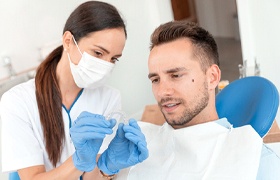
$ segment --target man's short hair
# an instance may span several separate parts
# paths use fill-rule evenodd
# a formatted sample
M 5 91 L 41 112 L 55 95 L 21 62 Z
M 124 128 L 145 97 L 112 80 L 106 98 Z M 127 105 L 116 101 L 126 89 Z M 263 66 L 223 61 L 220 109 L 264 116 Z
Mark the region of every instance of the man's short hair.
M 219 67 L 219 58 L 217 45 L 213 37 L 209 32 L 204 29 L 200 27 L 195 23 L 184 20 L 179 21 L 172 21 L 161 25 L 157 28 L 155 30 L 151 36 L 151 44 L 150 48 L 151 50 L 156 46 L 173 41 L 178 39 L 185 38 L 189 39 L 192 43 L 194 48 L 194 56 L 197 57 L 200 62 L 202 70 L 205 72 L 212 64 L 217 64 Z

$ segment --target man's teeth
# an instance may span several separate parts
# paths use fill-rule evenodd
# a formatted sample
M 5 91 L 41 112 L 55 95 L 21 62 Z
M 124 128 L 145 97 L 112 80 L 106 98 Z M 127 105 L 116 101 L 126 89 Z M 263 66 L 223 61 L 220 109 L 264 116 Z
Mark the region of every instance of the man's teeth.
M 172 107 L 176 105 L 177 104 L 169 104 L 165 106 L 169 107 Z

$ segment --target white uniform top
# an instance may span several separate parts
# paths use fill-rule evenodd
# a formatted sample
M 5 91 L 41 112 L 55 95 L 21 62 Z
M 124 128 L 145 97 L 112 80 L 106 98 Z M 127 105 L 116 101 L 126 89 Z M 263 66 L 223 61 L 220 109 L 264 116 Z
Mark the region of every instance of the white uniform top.
M 34 79 L 16 86 L 4 94 L 1 99 L 1 106 L 2 134 L 2 171 L 7 172 L 14 171 L 23 168 L 39 165 L 45 165 L 46 171 L 48 171 L 54 168 L 49 160 L 45 145 L 45 142 L 41 125 L 39 115 L 35 93 L 35 80 Z M 82 90 L 68 111 L 65 107 L 62 107 L 62 112 L 65 131 L 65 144 L 63 147 L 61 158 L 58 162 L 57 167 L 72 155 L 76 151 L 70 139 L 69 128 L 74 121 L 82 111 L 86 111 L 97 114 L 106 115 L 115 110 L 119 110 L 121 107 L 121 100 L 119 91 L 107 86 L 103 86 L 95 89 L 86 89 Z M 108 145 L 105 139 L 100 151 L 103 151 Z

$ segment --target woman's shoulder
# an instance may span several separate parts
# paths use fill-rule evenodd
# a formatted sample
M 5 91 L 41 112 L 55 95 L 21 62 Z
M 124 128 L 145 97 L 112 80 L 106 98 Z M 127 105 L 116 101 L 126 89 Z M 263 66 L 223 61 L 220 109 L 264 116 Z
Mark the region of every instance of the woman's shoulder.
M 85 94 L 86 93 L 89 93 L 93 95 L 108 96 L 118 96 L 120 95 L 120 91 L 117 89 L 113 87 L 107 85 L 103 85 L 105 86 L 101 86 L 93 89 L 84 89 Z
M 9 99 L 7 100 L 12 101 L 18 99 L 24 100 L 25 99 L 35 98 L 35 81 L 36 80 L 32 79 L 25 82 L 21 83 L 17 85 L 16 85 L 4 93 L 3 94 L 1 98 L 1 102 L 4 99 Z

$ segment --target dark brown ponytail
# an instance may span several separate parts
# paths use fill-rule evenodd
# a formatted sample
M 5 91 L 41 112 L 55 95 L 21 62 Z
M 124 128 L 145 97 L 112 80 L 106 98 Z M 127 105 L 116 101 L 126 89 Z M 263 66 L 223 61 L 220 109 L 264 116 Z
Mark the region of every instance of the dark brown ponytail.
M 65 139 L 65 135 L 62 114 L 62 101 L 61 94 L 56 74 L 56 68 L 62 54 L 63 49 L 62 45 L 53 51 L 40 65 L 37 70 L 35 79 L 36 93 L 36 97 L 39 111 L 40 119 L 43 129 L 46 147 L 50 160 L 55 167 L 58 161 L 61 156 L 62 149 L 62 145 Z

